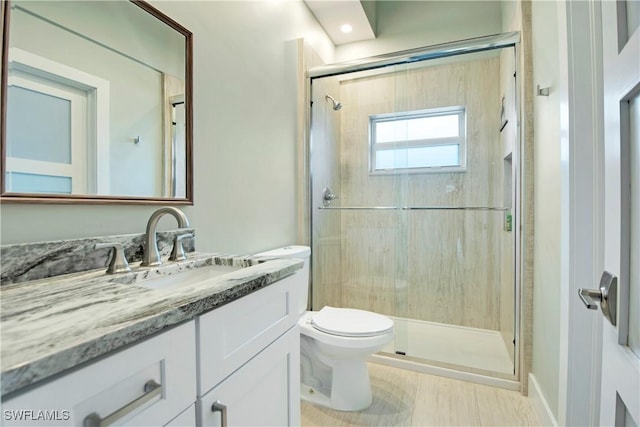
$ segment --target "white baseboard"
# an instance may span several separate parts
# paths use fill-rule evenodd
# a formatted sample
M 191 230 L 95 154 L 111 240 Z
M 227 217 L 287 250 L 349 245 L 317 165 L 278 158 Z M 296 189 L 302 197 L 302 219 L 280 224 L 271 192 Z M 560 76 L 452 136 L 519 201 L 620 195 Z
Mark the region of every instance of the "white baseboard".
M 532 407 L 539 421 L 541 426 L 551 426 L 558 427 L 558 424 L 546 400 L 534 375 L 529 372 L 528 379 L 528 396 Z

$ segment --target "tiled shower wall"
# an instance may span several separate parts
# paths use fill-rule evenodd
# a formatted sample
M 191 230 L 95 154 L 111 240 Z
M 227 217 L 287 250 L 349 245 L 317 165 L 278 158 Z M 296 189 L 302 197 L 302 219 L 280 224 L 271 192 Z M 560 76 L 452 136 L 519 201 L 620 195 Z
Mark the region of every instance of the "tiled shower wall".
M 339 171 L 334 171 L 335 192 L 340 196 L 335 206 L 502 206 L 504 202 L 504 154 L 499 131 L 501 90 L 499 53 L 476 55 L 475 59 L 458 62 L 445 61 L 425 68 L 401 70 L 395 73 L 361 76 L 340 82 L 340 99 L 344 107 L 338 112 L 340 129 Z M 316 262 L 322 262 L 314 276 L 314 310 L 326 305 L 359 308 L 401 317 L 495 330 L 501 330 L 507 312 L 513 313 L 513 300 L 504 301 L 503 286 L 513 287 L 513 283 L 503 283 L 503 266 L 511 258 L 503 255 L 503 245 L 512 242 L 503 230 L 504 214 L 498 211 L 404 211 L 314 211 Z M 393 175 L 369 175 L 369 115 L 461 105 L 467 108 L 467 168 L 466 172 Z M 326 162 L 320 168 L 311 154 L 316 170 L 328 167 Z M 320 97 L 314 88 L 314 103 Z M 322 139 L 322 145 L 327 148 L 328 139 Z

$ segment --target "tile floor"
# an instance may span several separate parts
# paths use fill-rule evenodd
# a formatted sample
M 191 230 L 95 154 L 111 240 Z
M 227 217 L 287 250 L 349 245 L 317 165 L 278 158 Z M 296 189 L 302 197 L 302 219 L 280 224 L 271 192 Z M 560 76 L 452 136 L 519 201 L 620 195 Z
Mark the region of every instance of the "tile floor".
M 373 403 L 368 409 L 356 412 L 348 412 L 336 411 L 302 402 L 301 426 L 539 426 L 538 422 L 527 398 L 518 392 L 425 374 L 377 364 L 370 363 L 369 367 L 373 394 Z

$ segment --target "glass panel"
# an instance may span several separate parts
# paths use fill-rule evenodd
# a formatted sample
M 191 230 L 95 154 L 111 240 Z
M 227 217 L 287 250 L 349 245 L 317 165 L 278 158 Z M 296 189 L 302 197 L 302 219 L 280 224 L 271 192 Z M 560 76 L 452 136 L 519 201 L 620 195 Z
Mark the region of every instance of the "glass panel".
M 633 417 L 631 413 L 630 413 L 626 404 L 622 398 L 619 393 L 616 393 L 616 416 L 615 425 L 623 427 L 638 427 L 638 423 Z
M 636 0 L 617 0 L 618 16 L 617 28 L 618 34 L 618 47 L 619 51 L 622 51 L 634 33 L 640 25 L 640 1 Z
M 408 122 L 408 140 L 435 138 L 454 137 L 459 135 L 459 115 L 447 115 L 445 116 L 440 116 L 420 118 Z
M 381 150 L 376 152 L 376 170 L 404 168 L 416 168 L 458 166 L 460 165 L 459 158 L 459 145 L 439 145 L 437 146 L 432 146 L 390 150 Z
M 425 167 L 432 167 L 459 166 L 459 149 L 458 145 L 443 145 L 441 146 L 437 146 L 413 148 L 407 149 L 408 165 L 409 168 Z
M 630 212 L 629 216 L 630 240 L 630 270 L 629 278 L 630 282 L 629 297 L 629 322 L 628 345 L 636 355 L 640 357 L 640 97 L 636 96 L 630 100 L 629 107 L 630 127 L 629 131 L 630 175 Z
M 6 183 L 8 191 L 23 193 L 35 193 L 58 194 L 71 194 L 72 185 L 72 181 L 70 177 L 43 175 L 15 172 L 7 172 L 6 177 Z
M 515 206 L 516 155 L 504 147 L 516 147 L 515 126 L 506 126 L 501 134 L 499 122 L 502 95 L 513 93 L 513 66 L 503 64 L 500 52 L 486 52 L 312 80 L 311 142 L 313 310 L 319 310 L 325 305 L 364 309 L 394 318 L 394 341 L 382 350 L 385 355 L 399 359 L 508 378 L 514 377 L 515 304 L 515 233 L 505 227 L 506 215 L 501 211 L 453 210 L 402 210 L 401 206 Z M 389 117 L 409 111 L 440 110 L 454 105 L 465 107 L 465 122 L 458 113 L 420 119 L 407 117 L 373 123 L 377 141 L 386 141 L 383 147 L 370 147 L 371 116 Z M 422 144 L 427 131 L 439 138 L 460 136 L 468 125 L 466 152 L 452 141 L 439 141 L 445 145 Z M 466 172 L 411 173 L 411 168 L 458 165 L 466 159 Z M 332 210 L 320 209 L 324 186 L 340 197 L 331 203 Z M 336 112 L 324 98 L 329 93 L 345 106 Z M 516 123 L 515 98 L 505 104 L 512 123 Z M 370 170 L 389 169 L 387 174 L 370 174 Z M 399 208 L 392 210 L 366 209 L 385 206 Z M 444 128 L 433 126 L 438 123 L 449 123 Z M 339 207 L 362 207 L 353 211 Z M 373 166 L 368 160 L 373 151 Z M 506 57 L 514 57 L 512 49 Z
M 63 99 L 16 86 L 9 86 L 7 97 L 8 106 L 7 113 L 7 156 L 26 159 L 67 164 L 71 164 L 71 104 L 69 100 Z
M 376 123 L 376 143 L 382 143 L 387 142 L 400 141 L 455 137 L 459 136 L 459 114 L 453 115 L 440 115 L 428 117 L 421 117 L 409 119 L 400 119 L 389 121 L 381 121 Z
M 633 34 L 638 28 L 640 24 L 640 2 L 637 0 L 633 0 L 631 1 L 627 0 L 623 3 L 625 3 L 626 18 L 627 34 L 627 39 L 630 39 Z
M 385 142 L 391 142 L 395 141 L 406 140 L 406 136 L 407 132 L 406 127 L 406 121 L 386 121 L 382 122 L 376 122 L 376 143 Z
M 318 209 L 322 206 L 322 193 L 324 188 L 329 188 L 340 198 L 333 202 L 332 206 L 349 203 L 349 195 L 343 192 L 342 184 L 340 130 L 344 112 L 348 111 L 347 107 L 337 111 L 333 109 L 325 97 L 327 93 L 340 99 L 340 84 L 337 78 L 328 78 L 314 82 L 312 97 L 314 107 L 311 112 L 310 157 L 312 195 L 311 208 L 312 228 L 311 232 L 312 248 L 312 262 L 311 277 L 312 281 L 311 300 L 311 309 L 318 311 L 325 306 L 344 307 L 342 298 L 344 282 L 342 275 L 343 244 L 342 227 L 343 220 L 341 211 L 327 211 Z
M 410 231 L 408 218 L 406 212 L 398 211 L 393 213 L 394 237 L 392 241 L 394 264 L 393 277 L 387 281 L 386 288 L 393 291 L 393 311 L 389 313 L 393 317 L 395 333 L 394 346 L 391 353 L 403 358 L 412 355 L 410 351 L 412 342 L 415 336 L 411 334 L 409 308 L 415 302 L 410 299 L 412 289 L 414 284 L 410 282 L 409 273 L 411 261 L 407 241 Z M 377 84 L 385 87 L 389 81 L 393 81 L 393 94 L 388 93 L 387 96 L 393 96 L 394 102 L 392 106 L 393 110 L 383 112 L 390 113 L 425 109 L 424 105 L 413 105 L 410 94 L 418 87 L 412 86 L 413 80 L 411 68 L 407 64 L 395 66 L 393 75 L 388 77 L 384 76 L 379 76 Z M 406 206 L 410 197 L 410 186 L 412 179 L 407 169 L 396 169 L 393 175 L 393 190 L 395 197 L 394 206 Z M 407 149 L 408 143 L 403 141 L 396 144 L 396 161 L 402 164 L 408 164 L 409 153 Z M 380 188 L 378 181 L 374 180 L 370 182 L 375 187 Z

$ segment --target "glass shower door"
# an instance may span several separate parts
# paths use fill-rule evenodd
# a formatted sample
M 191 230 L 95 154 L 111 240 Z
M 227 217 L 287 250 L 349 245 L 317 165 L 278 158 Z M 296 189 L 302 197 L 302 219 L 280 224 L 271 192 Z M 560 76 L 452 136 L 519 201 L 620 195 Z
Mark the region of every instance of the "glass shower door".
M 498 50 L 314 79 L 312 83 L 311 152 L 312 208 L 312 308 L 317 311 L 326 305 L 367 310 L 393 317 L 395 324 L 395 340 L 381 352 L 394 358 L 512 379 L 514 373 L 515 309 L 515 239 L 512 227 L 517 156 L 515 99 L 513 91 L 513 49 Z M 324 201 L 327 190 L 338 198 Z

